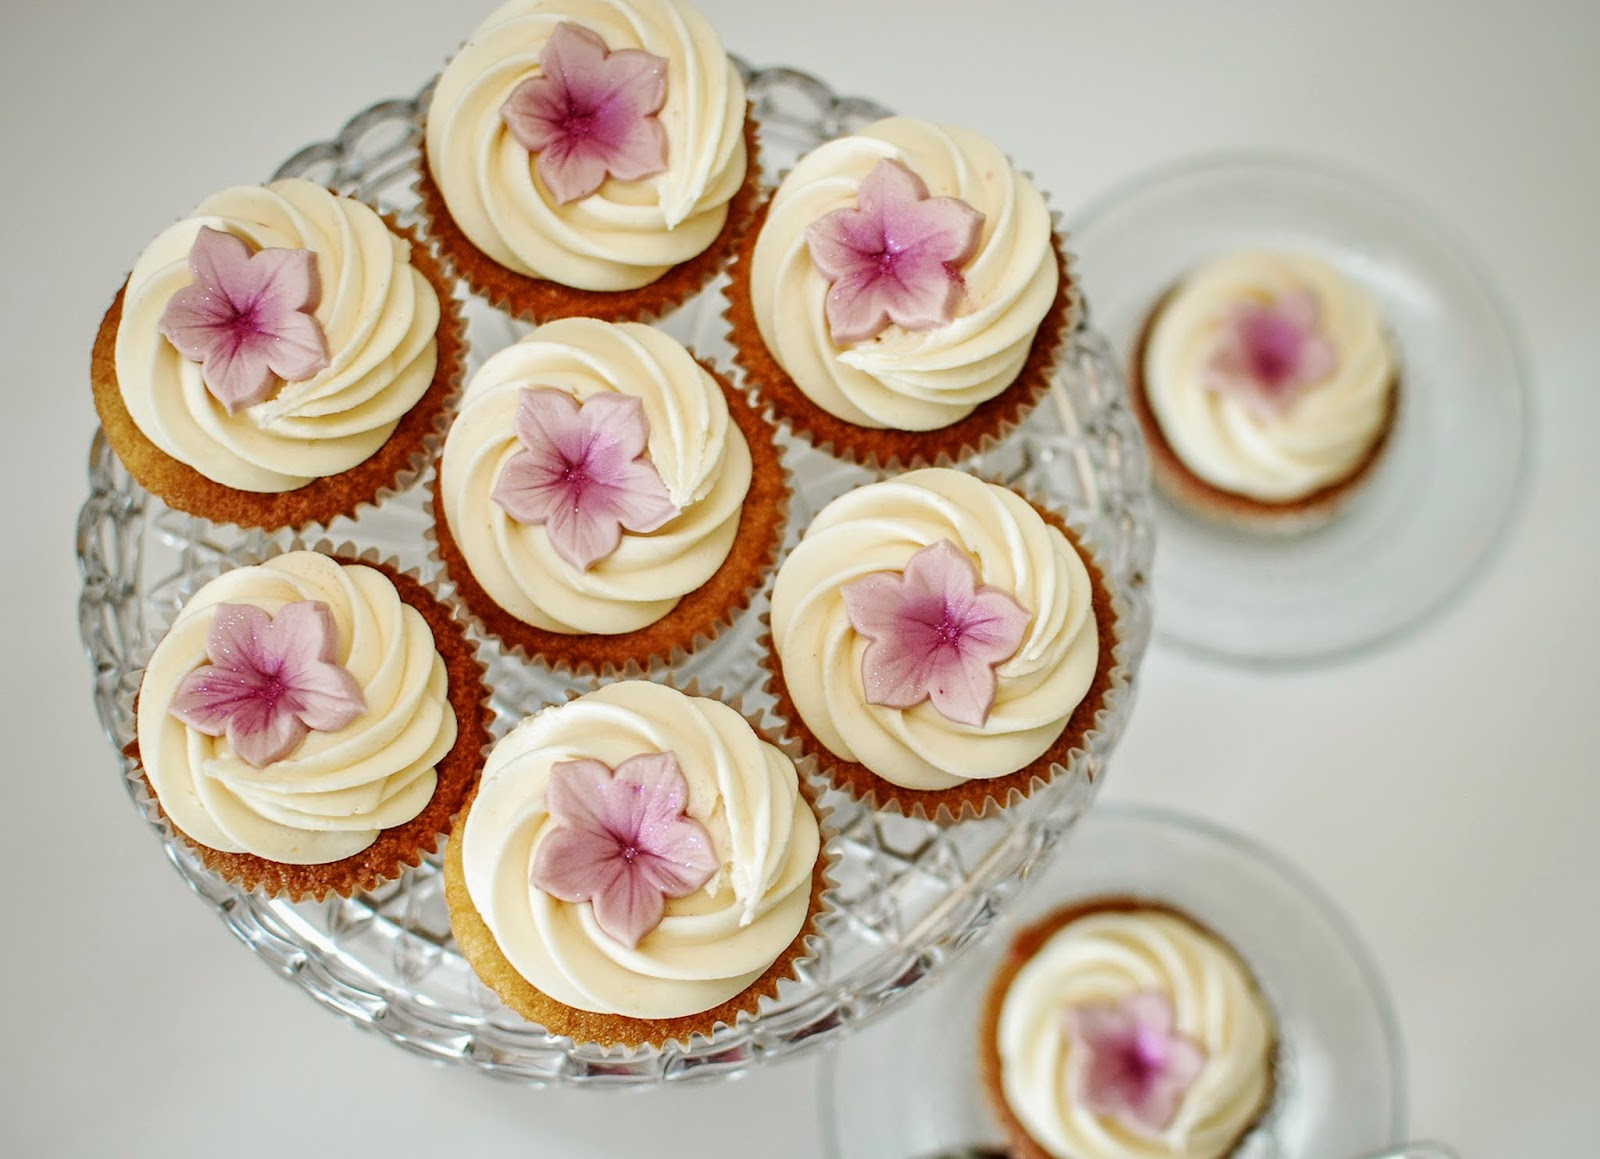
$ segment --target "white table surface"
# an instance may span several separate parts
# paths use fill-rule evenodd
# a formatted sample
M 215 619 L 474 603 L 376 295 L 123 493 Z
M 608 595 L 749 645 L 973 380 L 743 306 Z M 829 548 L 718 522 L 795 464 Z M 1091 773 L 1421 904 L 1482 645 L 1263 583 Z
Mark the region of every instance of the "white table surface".
M 980 127 L 1032 170 L 1067 216 L 1093 195 L 1150 166 L 1224 147 L 1285 147 L 1361 169 L 1434 212 L 1498 285 L 1524 331 L 1537 387 L 1531 487 L 1504 551 L 1449 613 L 1383 651 L 1309 671 L 1257 675 L 1151 649 L 1138 707 L 1105 796 L 1177 805 L 1250 832 L 1299 861 L 1344 907 L 1390 981 L 1409 1051 L 1414 1132 L 1449 1139 L 1470 1156 L 1590 1157 L 1600 1152 L 1600 675 L 1600 520 L 1600 151 L 1598 147 L 1600 8 L 1586 3 L 1380 2 L 1177 4 L 702 0 L 729 45 L 755 63 L 790 63 L 905 112 Z M 422 1062 L 324 1012 L 253 959 L 180 883 L 127 803 L 90 707 L 90 674 L 77 642 L 72 531 L 94 419 L 84 369 L 99 316 L 145 241 L 216 187 L 265 178 L 282 158 L 375 99 L 414 92 L 490 7 L 428 0 L 7 1 L 0 9 L 1 329 L 13 437 L 0 465 L 8 502 L 3 733 L 12 892 L 0 971 L 6 1013 L 0 1091 L 0 1152 L 9 1155 L 430 1155 L 469 1141 L 482 1155 L 810 1156 L 818 1152 L 816 1060 L 801 1060 L 725 1085 L 634 1096 L 521 1090 Z

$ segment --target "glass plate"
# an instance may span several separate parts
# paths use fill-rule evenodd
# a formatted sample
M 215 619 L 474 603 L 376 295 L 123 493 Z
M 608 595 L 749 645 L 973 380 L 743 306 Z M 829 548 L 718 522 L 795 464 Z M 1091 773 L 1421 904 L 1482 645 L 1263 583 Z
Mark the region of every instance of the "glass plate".
M 1350 1159 L 1397 1143 L 1405 1133 L 1404 1072 L 1399 1032 L 1382 979 L 1343 917 L 1313 883 L 1274 853 L 1239 834 L 1183 815 L 1146 807 L 1107 805 L 1099 807 L 1066 835 L 1063 852 L 978 950 L 938 980 L 925 998 L 844 1044 L 828 1058 L 823 1088 L 825 1136 L 834 1159 L 871 1159 L 931 1155 L 1004 1139 L 986 1104 L 977 1069 L 976 1034 L 981 1003 L 1013 929 L 1077 899 L 1106 894 L 1134 895 L 1170 902 L 1211 927 L 1248 961 L 1276 1015 L 1280 1037 L 1276 1092 L 1267 1114 L 1235 1154 L 1235 1159 Z
M 1488 285 L 1425 215 L 1351 177 L 1282 158 L 1239 156 L 1203 160 L 1135 179 L 1083 213 L 1070 232 L 1095 319 L 1124 361 L 1153 303 L 1196 263 L 1223 251 L 1253 247 L 1300 251 L 1325 259 L 1373 296 L 1397 346 L 1401 368 L 1400 414 L 1375 475 L 1331 524 L 1294 538 L 1232 530 L 1158 501 L 1160 553 L 1153 575 L 1158 637 L 1208 655 L 1245 662 L 1306 662 L 1357 650 L 1393 637 L 1444 605 L 1483 566 L 1508 524 L 1523 477 L 1527 431 L 1525 371 L 1513 327 Z
M 1004 815 L 948 828 L 870 812 L 828 793 L 826 832 L 839 856 L 837 909 L 824 919 L 822 950 L 761 1014 L 690 1045 L 622 1055 L 547 1035 L 504 1008 L 458 956 L 451 941 L 437 856 L 374 893 L 300 906 L 243 892 L 207 871 L 180 842 L 165 842 L 166 853 L 182 876 L 250 950 L 320 1003 L 420 1054 L 502 1077 L 537 1083 L 639 1084 L 727 1075 L 837 1037 L 927 980 L 994 919 L 1026 872 L 1091 801 L 1131 707 L 1131 686 L 1111 701 L 1102 727 L 1073 759 L 1069 773 Z M 119 754 L 133 737 L 132 702 L 144 661 L 159 635 L 197 586 L 247 553 L 280 550 L 289 537 L 246 533 L 173 512 L 133 483 L 98 433 L 90 455 L 90 496 L 80 513 L 81 631 L 94 666 L 94 701 L 110 741 Z M 1144 577 L 1152 549 L 1147 464 L 1119 377 L 1099 336 L 1080 328 L 1063 356 L 1056 388 L 1017 434 L 974 466 L 1039 495 L 1067 513 L 1104 561 L 1124 625 L 1120 661 L 1133 673 L 1148 641 L 1150 610 Z M 352 119 L 335 140 L 307 147 L 284 164 L 277 175 L 304 175 L 415 220 L 416 101 L 396 100 L 373 106 Z M 746 72 L 763 130 L 763 166 L 769 177 L 811 146 L 886 114 L 870 101 L 835 97 L 821 82 L 790 69 Z M 733 627 L 674 671 L 676 677 L 742 697 L 747 708 L 765 711 L 758 643 L 765 597 Z M 424 557 L 424 496 L 420 487 L 328 528 L 331 539 L 375 547 L 431 579 L 438 568 Z M 507 659 L 492 642 L 483 642 L 501 734 L 533 706 L 564 700 L 567 686 L 542 669 Z M 788 441 L 784 456 L 797 481 L 790 542 L 822 503 L 871 476 Z M 674 334 L 729 367 L 718 285 L 663 323 Z M 525 330 L 474 298 L 467 303 L 473 367 Z M 136 792 L 142 813 L 153 822 L 155 807 Z

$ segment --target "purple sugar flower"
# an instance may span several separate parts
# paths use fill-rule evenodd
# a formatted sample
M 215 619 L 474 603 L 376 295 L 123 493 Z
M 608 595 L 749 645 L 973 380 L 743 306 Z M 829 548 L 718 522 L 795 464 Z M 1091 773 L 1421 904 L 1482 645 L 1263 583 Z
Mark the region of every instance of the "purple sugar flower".
M 1155 1136 L 1168 1127 L 1176 1116 L 1182 1100 L 1206 1062 L 1204 1048 L 1174 1030 L 1174 1012 L 1168 996 L 1157 991 L 1139 991 L 1115 1003 L 1093 1003 L 1066 1011 L 1066 1030 L 1071 1042 L 1069 1080 L 1074 1098 L 1093 1113 L 1115 1118 L 1142 1135 Z

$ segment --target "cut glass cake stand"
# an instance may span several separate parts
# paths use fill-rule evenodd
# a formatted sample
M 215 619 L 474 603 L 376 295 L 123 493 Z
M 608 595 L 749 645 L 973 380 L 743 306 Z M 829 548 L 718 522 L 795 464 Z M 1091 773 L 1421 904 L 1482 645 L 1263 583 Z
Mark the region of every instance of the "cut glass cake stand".
M 635 1085 L 729 1075 L 839 1037 L 929 979 L 981 934 L 1096 794 L 1131 706 L 1131 686 L 1113 694 L 1097 728 L 1064 775 L 1014 809 L 947 827 L 868 811 L 830 792 L 823 799 L 838 882 L 819 951 L 760 1013 L 682 1047 L 612 1052 L 545 1034 L 502 1006 L 453 949 L 437 854 L 377 892 L 295 905 L 245 892 L 208 871 L 182 843 L 162 834 L 167 856 L 189 885 L 252 952 L 318 1002 L 416 1053 L 505 1078 L 540 1084 Z M 1120 618 L 1120 663 L 1134 674 L 1149 637 L 1148 573 L 1152 524 L 1146 459 L 1110 352 L 1098 334 L 1080 326 L 1064 350 L 1056 386 L 1019 431 L 970 466 L 1047 501 L 1070 518 L 1106 568 Z M 90 496 L 80 512 L 77 545 L 82 571 L 81 632 L 94 667 L 94 699 L 107 736 L 120 755 L 133 738 L 132 704 L 146 656 L 198 585 L 246 557 L 284 550 L 292 538 L 219 526 L 171 510 L 132 481 L 98 433 L 90 453 Z M 274 176 L 306 176 L 416 222 L 417 100 L 393 100 L 358 113 L 334 140 L 301 149 Z M 791 69 L 745 70 L 763 135 L 762 169 L 769 180 L 808 148 L 887 114 L 871 101 L 835 97 L 820 81 Z M 758 659 L 764 597 L 728 631 L 672 671 L 675 680 L 741 697 L 747 709 L 769 710 Z M 326 528 L 328 539 L 377 549 L 432 581 L 439 569 L 426 553 L 423 489 L 419 487 Z M 530 710 L 564 700 L 572 684 L 504 655 L 491 640 L 480 645 L 495 695 L 497 737 Z M 785 460 L 796 481 L 789 542 L 826 501 L 873 476 L 785 439 Z M 718 283 L 663 322 L 665 328 L 731 373 Z M 472 368 L 526 331 L 474 298 L 467 300 Z M 156 806 L 129 780 L 128 791 L 159 835 Z

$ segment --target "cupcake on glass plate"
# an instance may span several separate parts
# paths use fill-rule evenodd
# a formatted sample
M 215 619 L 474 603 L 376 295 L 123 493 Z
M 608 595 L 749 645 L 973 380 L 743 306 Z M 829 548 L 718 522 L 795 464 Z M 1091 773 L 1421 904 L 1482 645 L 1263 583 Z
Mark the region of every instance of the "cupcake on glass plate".
M 1118 622 L 1102 571 L 1062 518 L 1006 488 L 948 468 L 926 468 L 848 491 L 821 511 L 778 570 L 772 595 L 769 670 L 779 712 L 833 784 L 873 806 L 943 821 L 1005 805 L 1065 769 L 1093 729 L 1109 694 L 1126 684 L 1127 672 L 1117 655 Z
M 1076 301 L 1062 244 L 1042 194 L 990 141 L 968 130 L 897 116 L 823 144 L 801 159 L 761 209 L 741 248 L 728 292 L 735 356 L 751 383 L 796 433 L 842 458 L 883 467 L 953 461 L 989 445 L 1014 427 L 1048 387 L 1056 353 L 1073 318 Z
M 483 778 L 448 849 L 445 881 L 453 932 L 462 953 L 481 979 L 513 1010 L 550 1032 L 585 1043 L 631 1048 L 688 1042 L 757 1009 L 804 957 L 823 905 L 825 865 L 819 823 L 793 761 L 730 705 L 643 680 L 614 683 L 525 719 L 490 752 Z
M 981 1021 L 979 1052 L 982 1079 L 991 1105 L 1006 1131 L 1013 1156 L 1026 1159 L 1218 1159 L 1233 1154 L 1266 1112 L 1275 1086 L 1276 1032 L 1274 1016 L 1245 963 L 1226 943 L 1191 917 L 1160 903 L 1128 898 L 1098 898 L 1058 911 L 1018 934 L 992 982 Z
M 1401 370 L 1372 298 L 1329 265 L 1304 254 L 1244 250 L 1218 256 L 1190 272 L 1154 306 L 1138 338 L 1130 365 L 1130 395 L 1150 448 L 1155 483 L 1187 509 L 1233 524 L 1277 531 L 1298 531 L 1327 521 L 1369 481 L 1394 426 L 1399 400 Z
M 193 594 L 151 656 L 139 684 L 133 757 L 168 826 L 214 871 L 248 889 L 297 900 L 369 889 L 400 874 L 434 849 L 475 782 L 489 737 L 487 695 L 474 647 L 448 609 L 413 577 L 373 558 L 320 549 L 294 551 L 222 573 Z
M 742 79 L 704 17 L 679 0 L 509 0 L 494 11 L 450 61 L 428 95 L 420 190 L 431 236 L 468 285 L 504 311 L 534 321 L 573 316 L 643 321 L 659 316 L 689 297 L 721 269 L 748 220 L 757 192 L 756 140 Z
M 448 576 L 473 615 L 509 648 L 562 669 L 584 672 L 666 660 L 719 633 L 749 602 L 771 569 L 783 535 L 789 492 L 771 427 L 729 383 L 667 334 L 642 324 L 564 318 L 544 325 L 491 357 L 473 376 L 445 443 L 434 494 L 435 536 Z
M 272 529 L 322 524 L 415 483 L 434 451 L 464 364 L 463 326 L 445 274 L 423 246 L 368 206 L 301 179 L 285 179 L 266 186 L 234 186 L 211 197 L 148 245 L 102 322 L 94 347 L 91 374 L 97 411 L 111 447 L 137 482 L 175 509 L 223 523 Z

